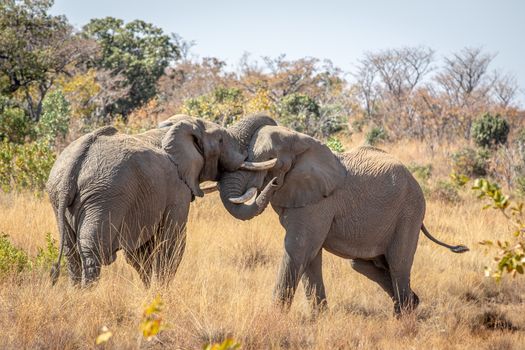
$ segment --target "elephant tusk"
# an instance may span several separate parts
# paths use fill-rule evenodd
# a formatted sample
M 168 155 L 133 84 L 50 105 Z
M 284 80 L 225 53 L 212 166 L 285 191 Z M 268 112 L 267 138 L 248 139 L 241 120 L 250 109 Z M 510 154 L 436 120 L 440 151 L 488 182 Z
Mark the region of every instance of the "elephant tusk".
M 229 198 L 229 201 L 236 204 L 241 204 L 247 202 L 254 197 L 257 193 L 257 188 L 253 187 L 249 188 L 244 194 L 239 197 L 237 197 Z
M 277 161 L 277 157 L 267 161 L 259 162 L 252 162 L 246 161 L 242 163 L 241 168 L 242 169 L 256 171 L 268 170 L 274 167 Z
M 204 185 L 200 186 L 200 189 L 206 194 L 212 193 L 217 191 L 218 190 L 216 181 L 215 183 L 211 183 Z

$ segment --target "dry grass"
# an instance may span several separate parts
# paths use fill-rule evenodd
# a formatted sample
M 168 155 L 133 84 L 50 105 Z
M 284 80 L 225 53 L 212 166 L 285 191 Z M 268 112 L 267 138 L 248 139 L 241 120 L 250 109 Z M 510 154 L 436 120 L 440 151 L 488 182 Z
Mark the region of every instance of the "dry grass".
M 144 290 L 136 272 L 119 257 L 116 263 L 103 269 L 101 281 L 94 289 L 82 291 L 70 287 L 64 275 L 55 287 L 50 286 L 47 271 L 34 271 L 0 281 L 0 348 L 54 348 L 59 349 L 92 348 L 102 326 L 107 326 L 114 334 L 106 348 L 201 348 L 202 344 L 232 336 L 247 349 L 269 348 L 334 349 L 342 348 L 361 349 L 521 349 L 525 343 L 525 279 L 507 280 L 498 285 L 483 277 L 483 266 L 491 260 L 477 242 L 482 239 L 496 239 L 499 232 L 506 232 L 504 220 L 490 211 L 480 212 L 481 204 L 467 200 L 455 205 L 433 202 L 428 203 L 426 226 L 441 239 L 454 243 L 466 243 L 473 251 L 462 255 L 455 255 L 421 237 L 412 274 L 412 286 L 421 298 L 421 305 L 415 313 L 397 321 L 392 314 L 392 304 L 384 292 L 365 278 L 353 272 L 347 261 L 325 253 L 324 266 L 325 280 L 330 310 L 313 321 L 301 287 L 298 291 L 290 313 L 282 315 L 271 306 L 271 295 L 281 253 L 284 233 L 272 209 L 250 222 L 235 221 L 223 208 L 217 195 L 213 194 L 192 203 L 186 252 L 174 282 L 168 289 L 155 288 Z M 46 198 L 39 199 L 29 195 L 0 195 L 0 232 L 8 233 L 15 244 L 35 255 L 37 246 L 44 245 L 45 232 L 57 233 L 54 216 Z M 139 343 L 138 325 L 144 305 L 150 302 L 159 293 L 166 305 L 162 315 L 169 328 L 161 333 L 157 341 Z M 405 161 L 431 162 L 424 146 L 413 143 L 385 147 Z M 446 173 L 446 157 L 439 154 L 433 156 L 437 173 Z

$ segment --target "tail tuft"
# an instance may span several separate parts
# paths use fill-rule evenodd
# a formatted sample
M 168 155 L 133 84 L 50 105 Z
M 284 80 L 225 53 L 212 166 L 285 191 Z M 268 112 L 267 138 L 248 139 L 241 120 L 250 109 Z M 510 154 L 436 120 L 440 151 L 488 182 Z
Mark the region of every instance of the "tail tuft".
M 467 246 L 461 245 L 457 245 L 459 246 L 454 246 L 450 248 L 451 251 L 455 253 L 462 253 L 466 252 L 470 250 Z

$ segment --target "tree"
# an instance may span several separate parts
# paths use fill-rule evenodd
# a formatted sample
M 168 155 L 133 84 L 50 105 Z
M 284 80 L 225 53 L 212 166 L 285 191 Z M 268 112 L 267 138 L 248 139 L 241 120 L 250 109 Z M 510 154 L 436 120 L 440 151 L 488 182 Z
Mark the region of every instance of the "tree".
M 179 58 L 179 50 L 174 42 L 174 38 L 164 34 L 162 29 L 140 20 L 136 20 L 125 24 L 122 20 L 110 17 L 100 19 L 93 19 L 83 28 L 83 32 L 86 37 L 94 39 L 101 47 L 101 57 L 94 62 L 97 68 L 109 70 L 115 75 L 120 74 L 125 77 L 126 83 L 129 87 L 129 94 L 121 98 L 111 106 L 111 112 L 126 116 L 131 110 L 142 105 L 156 95 L 157 91 L 156 85 L 158 80 L 164 73 L 165 68 L 173 61 Z
M 2 93 L 9 95 L 17 94 L 24 101 L 23 106 L 34 123 L 38 121 L 42 112 L 42 103 L 47 93 L 59 75 L 69 72 L 77 62 L 82 61 L 96 50 L 96 46 L 91 42 L 74 35 L 72 28 L 64 16 L 53 16 L 47 13 L 54 2 L 51 0 L 4 0 L 0 5 L 0 77 Z
M 453 53 L 451 57 L 445 58 L 445 63 L 442 71 L 436 77 L 437 82 L 453 103 L 459 106 L 466 106 L 471 105 L 479 99 L 484 99 L 489 91 L 488 76 L 488 67 L 494 58 L 494 54 L 483 53 L 481 48 L 472 48 L 466 47 L 459 52 Z

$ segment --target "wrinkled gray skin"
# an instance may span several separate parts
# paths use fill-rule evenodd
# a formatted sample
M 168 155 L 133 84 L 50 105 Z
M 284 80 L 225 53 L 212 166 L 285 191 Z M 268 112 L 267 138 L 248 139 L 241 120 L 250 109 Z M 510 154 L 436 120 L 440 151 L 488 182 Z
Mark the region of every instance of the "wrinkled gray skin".
M 185 229 L 190 203 L 195 196 L 204 196 L 198 183 L 209 180 L 217 180 L 219 172 L 223 169 L 232 171 L 238 169 L 246 157 L 247 144 L 254 130 L 273 121 L 263 115 L 244 119 L 242 131 L 228 130 L 205 120 L 178 115 L 159 124 L 159 128 L 137 135 L 120 134 L 114 127 L 103 127 L 83 136 L 69 145 L 60 155 L 52 168 L 47 185 L 47 190 L 56 216 L 61 239 L 60 255 L 65 252 L 70 277 L 73 283 L 88 286 L 99 277 L 101 266 L 110 264 L 115 260 L 117 251 L 122 249 L 127 260 L 138 272 L 145 285 L 149 285 L 154 274 L 162 284 L 171 280 L 181 260 L 185 245 Z M 60 261 L 52 269 L 52 279 L 54 284 L 58 278 Z
M 361 147 L 347 153 L 336 156 L 324 145 L 309 136 L 276 126 L 266 126 L 256 131 L 249 148 L 249 160 L 262 161 L 277 157 L 278 161 L 272 170 L 260 172 L 247 172 L 242 170 L 231 173 L 223 173 L 219 186 L 222 201 L 229 212 L 238 219 L 248 220 L 259 214 L 270 203 L 278 215 L 286 233 L 284 241 L 284 252 L 274 293 L 275 300 L 283 309 L 288 309 L 301 278 L 308 298 L 316 311 L 326 306 L 326 297 L 322 274 L 322 249 L 346 259 L 351 259 L 353 269 L 379 284 L 394 301 L 394 309 L 397 314 L 415 308 L 420 300 L 410 287 L 410 274 L 420 229 L 432 240 L 457 252 L 469 250 L 462 246 L 451 247 L 434 239 L 423 226 L 425 211 L 425 200 L 420 187 L 407 168 L 387 153 L 372 147 Z M 252 203 L 234 204 L 228 199 L 240 196 L 251 187 L 256 187 L 262 193 Z

